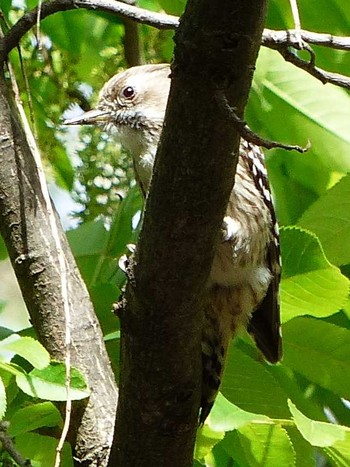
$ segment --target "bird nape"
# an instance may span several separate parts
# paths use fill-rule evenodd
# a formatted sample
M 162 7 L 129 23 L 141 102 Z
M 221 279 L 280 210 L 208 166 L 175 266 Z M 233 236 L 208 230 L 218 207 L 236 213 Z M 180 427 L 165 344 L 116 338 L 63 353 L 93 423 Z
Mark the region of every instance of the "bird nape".
M 234 186 L 231 193 L 222 225 L 222 237 L 216 246 L 215 255 L 206 287 L 208 296 L 202 334 L 202 391 L 200 423 L 204 423 L 213 405 L 220 386 L 230 341 L 243 326 L 254 338 L 258 347 L 268 362 L 275 363 L 281 359 L 282 349 L 280 328 L 279 287 L 281 267 L 278 228 L 262 151 L 256 146 L 242 139 Z M 65 124 L 102 124 L 132 154 L 135 170 L 135 177 L 145 197 L 150 184 L 153 165 L 160 136 L 170 87 L 170 66 L 165 64 L 133 67 L 112 77 L 102 88 L 96 108 L 76 118 L 66 121 Z

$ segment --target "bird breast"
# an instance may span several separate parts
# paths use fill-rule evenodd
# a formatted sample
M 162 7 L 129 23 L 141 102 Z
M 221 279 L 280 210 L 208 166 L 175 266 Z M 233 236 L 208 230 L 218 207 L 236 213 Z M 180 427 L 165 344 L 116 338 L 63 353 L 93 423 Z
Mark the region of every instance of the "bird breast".
M 114 133 L 116 138 L 128 152 L 132 155 L 136 178 L 141 187 L 144 194 L 147 192 L 150 183 L 154 161 L 157 149 L 158 136 L 148 130 L 150 129 L 133 127 L 126 125 L 112 126 L 112 132 Z
M 266 260 L 267 248 L 272 239 L 271 228 L 271 216 L 259 192 L 244 165 L 244 161 L 240 157 L 238 162 L 234 188 L 231 194 L 226 213 L 223 220 L 221 241 L 217 245 L 208 283 L 209 288 L 215 285 L 226 287 L 246 287 L 251 290 L 258 303 L 266 293 L 272 277 Z

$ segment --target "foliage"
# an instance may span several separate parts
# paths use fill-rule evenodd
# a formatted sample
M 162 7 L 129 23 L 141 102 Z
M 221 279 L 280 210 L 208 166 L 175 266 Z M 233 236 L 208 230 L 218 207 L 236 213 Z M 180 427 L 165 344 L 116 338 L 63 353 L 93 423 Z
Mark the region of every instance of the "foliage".
M 284 342 L 284 358 L 281 364 L 272 366 L 262 361 L 249 336 L 243 336 L 232 346 L 220 395 L 206 424 L 198 433 L 195 464 L 222 467 L 231 465 L 276 467 L 282 465 L 307 467 L 315 465 L 321 453 L 332 465 L 349 466 L 350 394 L 350 307 L 348 297 L 350 270 L 350 236 L 349 197 L 350 141 L 348 128 L 350 99 L 345 91 L 328 85 L 324 86 L 305 73 L 288 64 L 275 51 L 261 50 L 246 115 L 250 126 L 265 137 L 293 144 L 305 145 L 309 139 L 312 147 L 306 154 L 288 153 L 278 149 L 269 151 L 266 157 L 280 224 L 283 261 L 282 290 L 281 294 Z M 86 110 L 97 97 L 95 93 L 110 76 L 126 65 L 123 56 L 123 24 L 118 18 L 105 14 L 80 10 L 56 14 L 41 23 L 40 49 L 33 31 L 24 38 L 21 49 L 34 113 L 35 127 L 49 178 L 68 191 L 79 204 L 75 214 L 81 224 L 68 232 L 72 249 L 89 290 L 104 332 L 113 365 L 117 369 L 116 342 L 119 338 L 117 320 L 110 312 L 111 304 L 118 299 L 125 279 L 117 261 L 137 239 L 138 215 L 143 205 L 133 182 L 130 159 L 97 129 L 83 129 L 80 135 L 61 126 L 63 112 L 72 110 L 73 102 Z M 0 364 L 2 377 L 0 414 L 10 421 L 9 434 L 15 437 L 17 447 L 37 465 L 49 465 L 43 454 L 55 449 L 52 437 L 38 433 L 39 428 L 56 430 L 62 426 L 61 416 L 51 402 L 38 402 L 21 379 L 34 383 L 42 375 L 40 367 L 48 365 L 43 349 L 27 337 L 18 337 L 11 332 L 0 344 L 0 353 L 13 352 Z M 298 1 L 303 28 L 346 36 L 350 25 L 350 10 L 344 6 L 343 0 L 319 1 L 317 16 L 311 1 Z M 143 25 L 140 29 L 148 62 L 170 60 L 172 48 L 172 32 L 157 32 Z M 350 75 L 350 54 L 315 47 L 317 62 L 321 67 Z M 267 27 L 282 29 L 292 26 L 288 0 L 270 1 Z M 154 10 L 163 8 L 172 14 L 179 14 L 184 6 L 184 0 L 168 1 L 142 0 L 139 5 Z M 30 103 L 17 51 L 10 53 L 25 103 Z M 6 0 L 1 4 L 8 24 L 12 24 L 22 13 L 17 3 Z M 52 382 L 46 381 L 51 393 L 45 391 L 41 397 L 54 401 Z M 37 0 L 27 0 L 28 7 L 33 7 Z M 7 256 L 0 243 L 0 258 Z
M 57 443 L 53 436 L 46 436 L 33 432 L 42 428 L 55 430 L 57 434 L 62 429 L 63 423 L 59 410 L 49 401 L 63 401 L 67 399 L 67 394 L 65 377 L 66 373 L 65 366 L 61 363 L 51 361 L 48 353 L 39 342 L 28 336 L 21 336 L 1 327 L 0 354 L 0 416 L 2 420 L 5 416 L 8 426 L 7 435 L 16 439 L 16 445 L 22 454 L 31 459 L 37 465 L 52 465 L 55 459 Z M 89 392 L 82 376 L 76 369 L 72 368 L 70 396 L 73 401 L 89 397 Z M 72 465 L 70 446 L 65 442 L 62 459 L 62 466 L 68 466 Z M 0 452 L 0 458 L 3 463 L 10 462 L 6 452 Z M 47 402 L 39 402 L 40 398 Z

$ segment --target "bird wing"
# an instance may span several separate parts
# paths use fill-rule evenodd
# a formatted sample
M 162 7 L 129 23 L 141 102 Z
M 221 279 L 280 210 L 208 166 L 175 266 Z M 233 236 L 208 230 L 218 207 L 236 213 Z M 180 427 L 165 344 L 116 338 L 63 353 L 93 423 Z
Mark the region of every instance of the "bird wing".
M 247 156 L 247 160 L 256 186 L 259 191 L 266 206 L 268 207 L 271 218 L 271 240 L 267 248 L 266 254 L 266 258 L 272 277 L 267 293 L 262 302 L 254 312 L 248 326 L 248 330 L 253 336 L 259 349 L 261 350 L 267 360 L 272 363 L 278 362 L 282 357 L 282 346 L 280 316 L 279 288 L 281 273 L 281 265 L 279 235 L 278 226 L 265 165 L 264 155 L 259 147 L 242 140 L 241 143 L 243 150 Z
M 280 272 L 276 266 L 279 262 L 279 252 L 274 241 L 271 241 L 267 252 L 267 258 L 273 277 L 269 286 L 267 293 L 259 307 L 254 311 L 248 326 L 248 331 L 253 337 L 258 347 L 269 362 L 274 363 L 278 362 L 282 357 L 282 345 L 280 319 L 279 286 L 280 280 Z

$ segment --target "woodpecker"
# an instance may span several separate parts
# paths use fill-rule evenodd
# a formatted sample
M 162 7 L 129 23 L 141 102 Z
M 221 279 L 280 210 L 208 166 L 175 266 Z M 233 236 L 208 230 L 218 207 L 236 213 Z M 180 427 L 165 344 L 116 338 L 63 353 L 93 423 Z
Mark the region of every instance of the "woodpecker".
M 280 328 L 279 286 L 281 266 L 278 228 L 263 154 L 259 147 L 242 139 L 234 185 L 223 220 L 221 239 L 216 246 L 215 255 L 207 283 L 208 297 L 202 334 L 202 392 L 200 422 L 204 423 L 213 405 L 220 386 L 229 344 L 240 328 L 245 328 L 252 336 L 267 361 L 275 363 L 281 359 L 282 347 Z M 102 124 L 131 153 L 135 170 L 135 178 L 145 198 L 149 189 L 153 165 L 162 128 L 170 86 L 170 67 L 166 63 L 133 67 L 112 77 L 102 88 L 96 108 L 64 123 L 67 124 Z

